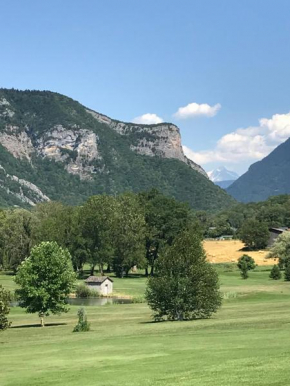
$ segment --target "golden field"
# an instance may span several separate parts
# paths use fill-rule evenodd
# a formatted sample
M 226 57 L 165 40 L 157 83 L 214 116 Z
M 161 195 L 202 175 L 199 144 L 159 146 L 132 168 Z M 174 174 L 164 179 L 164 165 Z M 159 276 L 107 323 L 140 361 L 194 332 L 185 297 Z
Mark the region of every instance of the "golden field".
M 217 240 L 219 241 L 211 240 L 204 240 L 204 246 L 208 260 L 213 263 L 237 262 L 238 258 L 245 254 L 246 254 L 252 257 L 258 265 L 273 265 L 276 259 L 266 259 L 268 251 L 264 250 L 258 251 L 243 251 L 244 245 L 241 241 L 237 240 Z

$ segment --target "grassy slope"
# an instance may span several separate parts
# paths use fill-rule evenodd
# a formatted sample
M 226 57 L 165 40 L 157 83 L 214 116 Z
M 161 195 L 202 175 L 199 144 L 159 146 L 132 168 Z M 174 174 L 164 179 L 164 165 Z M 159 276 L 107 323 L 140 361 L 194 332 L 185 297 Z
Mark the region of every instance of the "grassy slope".
M 240 293 L 238 297 L 224 302 L 222 309 L 211 319 L 187 322 L 150 323 L 150 311 L 145 304 L 120 305 L 97 307 L 86 307 L 92 329 L 89 333 L 75 334 L 71 332 L 76 320 L 77 307 L 72 307 L 70 313 L 48 319 L 48 323 L 65 323 L 58 326 L 48 326 L 44 329 L 23 327 L 37 322 L 35 315 L 28 315 L 18 308 L 13 308 L 11 314 L 14 328 L 0 334 L 0 384 L 4 386 L 20 385 L 24 386 L 41 385 L 96 385 L 100 384 L 113 385 L 199 385 L 203 386 L 264 385 L 286 386 L 289 382 L 290 334 L 290 283 L 271 281 L 268 277 L 269 272 L 264 270 L 253 272 L 247 282 L 240 279 L 238 272 L 224 272 L 219 266 L 222 288 L 224 292 Z M 131 279 L 115 280 L 115 289 L 121 292 L 131 294 L 141 294 L 144 288 L 145 279 Z M 0 281 L 6 286 L 12 288 L 11 277 L 0 275 Z

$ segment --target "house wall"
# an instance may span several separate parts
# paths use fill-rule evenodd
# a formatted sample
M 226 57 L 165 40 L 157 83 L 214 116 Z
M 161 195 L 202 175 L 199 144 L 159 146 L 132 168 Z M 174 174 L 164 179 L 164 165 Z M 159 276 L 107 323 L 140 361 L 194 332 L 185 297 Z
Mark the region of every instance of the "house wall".
M 102 283 L 100 287 L 101 287 L 101 294 L 103 295 L 107 295 L 112 293 L 113 291 L 113 283 L 109 280 L 108 279 L 106 280 Z
M 113 284 L 110 280 L 106 279 L 101 285 L 96 283 L 87 283 L 87 284 L 91 290 L 95 291 L 103 295 L 108 295 L 112 293 L 113 291 Z
M 91 290 L 101 293 L 101 286 L 99 284 L 93 283 L 86 283 L 90 289 Z
M 284 233 L 282 232 L 271 230 L 270 230 L 270 235 L 268 243 L 268 247 L 272 247 L 272 246 L 280 234 Z

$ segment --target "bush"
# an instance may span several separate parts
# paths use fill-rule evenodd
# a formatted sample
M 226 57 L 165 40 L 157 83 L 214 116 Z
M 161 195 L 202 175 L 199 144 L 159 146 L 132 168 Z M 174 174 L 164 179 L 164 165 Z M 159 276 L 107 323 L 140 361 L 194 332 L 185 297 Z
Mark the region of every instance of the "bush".
M 240 272 L 243 279 L 247 279 L 249 277 L 248 272 L 248 267 L 245 261 L 242 261 L 240 265 L 240 271 L 242 272 Z
M 10 327 L 11 323 L 12 322 L 9 322 L 6 316 L 7 315 L 8 315 L 10 311 L 9 304 L 11 300 L 10 292 L 4 289 L 2 285 L 0 285 L 0 331 L 3 330 L 5 330 Z
M 278 280 L 281 279 L 281 273 L 280 269 L 278 265 L 274 265 L 270 273 L 269 277 L 274 280 Z
M 76 291 L 75 293 L 77 298 L 87 298 L 91 297 L 91 292 L 90 288 L 86 285 L 85 284 L 81 284 L 76 287 Z
M 99 293 L 97 291 L 91 290 L 88 286 L 84 284 L 81 284 L 77 286 L 76 291 L 75 293 L 77 298 L 84 298 L 99 297 Z
M 248 272 L 249 270 L 253 270 L 257 265 L 255 264 L 255 260 L 251 257 L 247 255 L 243 254 L 239 259 L 237 265 L 241 272 L 241 275 L 243 279 L 247 279 L 248 277 Z
M 78 322 L 76 326 L 74 327 L 73 332 L 86 332 L 90 330 L 90 323 L 88 323 L 86 313 L 84 308 L 80 308 L 78 311 L 77 316 L 78 314 Z
M 248 270 L 252 270 L 256 268 L 257 264 L 256 266 L 255 260 L 250 256 L 245 254 L 238 259 L 238 263 L 237 265 L 240 270 L 243 263 L 244 262 L 246 263 L 247 267 Z

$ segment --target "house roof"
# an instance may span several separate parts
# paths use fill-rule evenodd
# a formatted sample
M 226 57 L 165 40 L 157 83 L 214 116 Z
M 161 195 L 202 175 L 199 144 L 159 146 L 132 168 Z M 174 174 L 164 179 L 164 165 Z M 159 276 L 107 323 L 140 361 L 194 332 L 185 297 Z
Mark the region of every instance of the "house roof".
M 101 284 L 106 280 L 108 279 L 109 280 L 112 282 L 114 281 L 109 277 L 105 276 L 98 277 L 96 276 L 90 276 L 84 281 L 87 283 L 92 283 Z
M 281 227 L 277 228 L 275 227 L 271 227 L 268 229 L 272 232 L 277 233 L 282 233 L 289 230 L 289 228 L 287 227 Z

